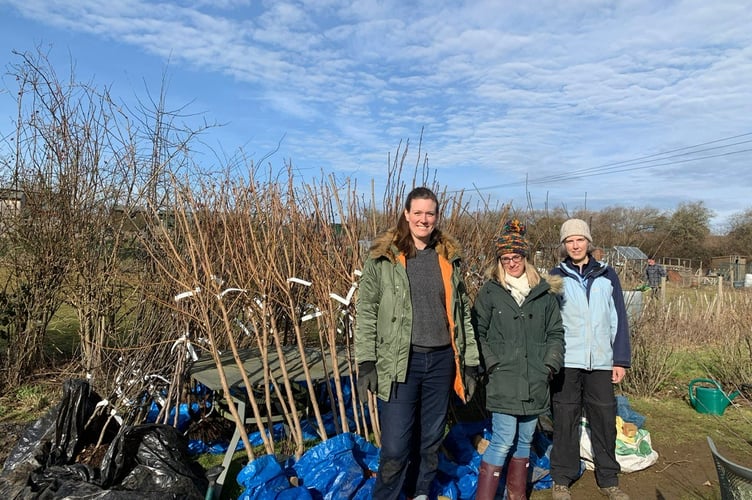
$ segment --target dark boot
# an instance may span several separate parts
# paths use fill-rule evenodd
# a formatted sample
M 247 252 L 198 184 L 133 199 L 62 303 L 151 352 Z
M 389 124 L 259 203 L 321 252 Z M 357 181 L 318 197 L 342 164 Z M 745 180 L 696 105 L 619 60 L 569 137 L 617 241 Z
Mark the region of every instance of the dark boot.
M 529 458 L 516 458 L 512 457 L 509 463 L 507 474 L 507 481 L 506 485 L 507 491 L 507 500 L 527 500 L 527 485 Z
M 476 500 L 491 500 L 495 499 L 503 466 L 495 466 L 482 461 L 480 466 L 476 496 Z

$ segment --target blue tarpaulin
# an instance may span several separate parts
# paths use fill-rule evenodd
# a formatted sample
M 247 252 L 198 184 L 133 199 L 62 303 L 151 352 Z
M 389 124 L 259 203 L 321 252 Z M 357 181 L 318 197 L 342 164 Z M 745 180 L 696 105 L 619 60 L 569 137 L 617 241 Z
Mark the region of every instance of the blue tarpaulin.
M 308 450 L 298 461 L 288 460 L 281 463 L 273 454 L 261 457 L 248 464 L 237 477 L 237 482 L 246 489 L 240 498 L 247 499 L 272 500 L 287 498 L 336 499 L 342 498 L 357 499 L 370 499 L 380 450 L 357 434 L 345 433 L 329 439 Z M 438 474 L 432 486 L 431 496 L 441 495 L 452 500 L 468 500 L 474 498 L 477 487 L 478 472 L 481 456 L 475 448 L 474 440 L 478 435 L 490 439 L 490 420 L 457 424 L 451 428 L 443 443 L 446 453 L 440 453 Z M 542 434 L 536 433 L 534 445 L 531 451 L 531 466 L 533 473 L 534 489 L 551 488 L 551 481 L 548 472 L 551 441 Z M 297 478 L 294 487 L 290 480 L 291 476 Z M 503 493 L 503 483 L 499 491 Z

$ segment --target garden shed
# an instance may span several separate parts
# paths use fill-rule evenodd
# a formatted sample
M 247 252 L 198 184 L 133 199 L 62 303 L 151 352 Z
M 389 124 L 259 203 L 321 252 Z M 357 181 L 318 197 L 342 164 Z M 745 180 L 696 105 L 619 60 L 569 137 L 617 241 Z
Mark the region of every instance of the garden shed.
M 717 256 L 711 259 L 710 272 L 724 277 L 724 280 L 730 283 L 742 282 L 745 278 L 746 274 L 750 273 L 747 256 L 740 255 Z
M 616 246 L 606 250 L 606 261 L 617 270 L 622 280 L 630 278 L 639 280 L 648 257 L 642 250 L 634 246 Z

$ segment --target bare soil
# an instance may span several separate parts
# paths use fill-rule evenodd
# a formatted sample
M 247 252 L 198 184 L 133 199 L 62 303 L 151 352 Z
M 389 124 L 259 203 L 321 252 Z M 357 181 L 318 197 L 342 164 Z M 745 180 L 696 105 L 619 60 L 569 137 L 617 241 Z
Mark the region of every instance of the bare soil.
M 652 466 L 641 471 L 620 475 L 620 486 L 633 500 L 648 499 L 720 499 L 720 493 L 717 476 L 705 437 L 678 447 L 670 444 L 653 443 L 654 448 L 659 454 L 659 460 Z M 588 470 L 571 488 L 573 499 L 600 499 L 604 498 L 598 491 L 593 472 Z M 530 500 L 550 498 L 550 490 L 535 491 Z
M 631 401 L 632 408 L 648 417 L 644 428 L 650 431 L 653 448 L 659 453 L 659 459 L 655 464 L 643 470 L 620 475 L 620 486 L 633 500 L 651 499 L 666 500 L 683 499 L 721 499 L 717 473 L 707 442 L 707 435 L 712 438 L 719 452 L 728 459 L 747 467 L 752 467 L 752 406 L 748 400 L 729 407 L 722 416 L 697 413 L 685 400 L 675 396 L 669 398 Z M 587 471 L 571 488 L 573 499 L 590 499 L 605 498 L 598 492 L 593 471 Z M 534 491 L 530 500 L 550 499 L 550 490 Z

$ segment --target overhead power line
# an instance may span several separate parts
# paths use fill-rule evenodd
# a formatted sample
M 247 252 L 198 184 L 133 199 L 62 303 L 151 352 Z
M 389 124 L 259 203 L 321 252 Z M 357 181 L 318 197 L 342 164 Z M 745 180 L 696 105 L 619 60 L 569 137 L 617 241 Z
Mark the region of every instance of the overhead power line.
M 751 152 L 752 148 L 741 149 L 700 156 L 693 156 L 702 153 L 720 150 L 752 143 L 752 138 L 721 145 L 716 144 L 752 136 L 752 132 L 749 132 L 666 151 L 622 161 L 609 163 L 593 167 L 567 171 L 563 173 L 483 187 L 473 187 L 477 191 L 511 187 L 523 185 L 535 185 L 566 180 L 576 179 L 588 176 L 602 175 L 667 166 Z M 711 147 L 704 146 L 716 145 Z

